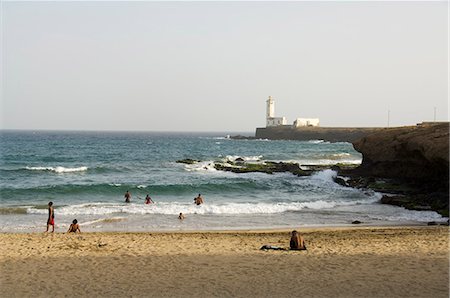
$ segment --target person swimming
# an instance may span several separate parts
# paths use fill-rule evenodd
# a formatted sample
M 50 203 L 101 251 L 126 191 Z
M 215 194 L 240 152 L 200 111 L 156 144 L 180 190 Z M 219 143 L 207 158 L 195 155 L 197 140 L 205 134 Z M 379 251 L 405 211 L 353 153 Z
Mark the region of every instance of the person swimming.
M 184 220 L 185 216 L 184 217 L 183 213 L 180 213 L 178 217 L 178 219 L 183 220 Z

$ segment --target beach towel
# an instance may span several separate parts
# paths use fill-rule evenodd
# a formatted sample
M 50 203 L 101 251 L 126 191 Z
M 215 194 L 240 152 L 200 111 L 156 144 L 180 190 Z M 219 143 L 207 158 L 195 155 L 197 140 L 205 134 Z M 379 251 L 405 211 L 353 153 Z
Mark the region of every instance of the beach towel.
M 264 245 L 259 249 L 262 250 L 286 250 L 286 249 L 281 247 L 269 245 Z

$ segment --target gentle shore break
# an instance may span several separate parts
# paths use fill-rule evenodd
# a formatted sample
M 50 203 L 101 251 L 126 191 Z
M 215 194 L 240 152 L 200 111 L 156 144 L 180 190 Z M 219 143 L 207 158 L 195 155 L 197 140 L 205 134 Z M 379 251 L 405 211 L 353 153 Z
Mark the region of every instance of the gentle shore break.
M 318 228 L 299 229 L 306 240 L 308 251 L 263 251 L 258 248 L 265 244 L 289 247 L 289 231 L 259 231 L 118 233 L 46 234 L 0 234 L 1 244 L 1 293 L 7 297 L 40 296 L 74 296 L 199 297 L 299 297 L 449 297 L 449 228 L 445 226 L 428 227 L 374 227 Z

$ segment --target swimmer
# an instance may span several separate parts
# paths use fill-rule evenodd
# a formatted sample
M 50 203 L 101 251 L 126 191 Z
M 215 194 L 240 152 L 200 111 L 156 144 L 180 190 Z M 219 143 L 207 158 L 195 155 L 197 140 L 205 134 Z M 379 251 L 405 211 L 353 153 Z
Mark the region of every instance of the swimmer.
M 183 220 L 184 220 L 185 217 L 184 217 L 183 213 L 180 213 L 178 217 L 178 219 Z
M 145 199 L 145 204 L 149 204 L 154 203 L 154 202 L 149 195 L 148 193 Z
M 126 203 L 130 203 L 131 195 L 129 191 L 127 190 L 124 196 L 125 197 L 125 201 Z
M 194 197 L 194 202 L 196 205 L 200 205 L 204 203 L 203 198 L 202 199 L 201 194 L 199 194 L 195 199 Z

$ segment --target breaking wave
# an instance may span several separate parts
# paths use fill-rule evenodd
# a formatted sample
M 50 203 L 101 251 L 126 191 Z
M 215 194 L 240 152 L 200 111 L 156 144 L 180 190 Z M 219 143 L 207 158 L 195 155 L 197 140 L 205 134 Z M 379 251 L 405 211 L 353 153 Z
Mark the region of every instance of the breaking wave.
M 288 212 L 295 212 L 307 209 L 328 209 L 340 206 L 348 206 L 360 204 L 371 204 L 379 199 L 375 196 L 367 199 L 350 201 L 327 201 L 321 200 L 308 202 L 272 203 L 227 203 L 221 204 L 213 203 L 197 206 L 190 202 L 157 202 L 150 205 L 131 203 L 132 204 L 118 203 L 90 203 L 67 206 L 55 209 L 55 214 L 64 215 L 97 215 L 120 214 L 149 214 L 176 215 L 182 212 L 186 214 L 232 215 L 267 214 L 274 214 Z M 27 209 L 27 213 L 32 214 L 46 214 L 47 210 L 45 210 L 31 207 Z
M 84 166 L 72 168 L 68 168 L 60 166 L 54 167 L 39 167 L 41 166 L 35 167 L 28 167 L 28 166 L 24 169 L 34 171 L 46 171 L 58 173 L 66 173 L 79 172 L 83 172 L 88 170 L 88 167 Z

